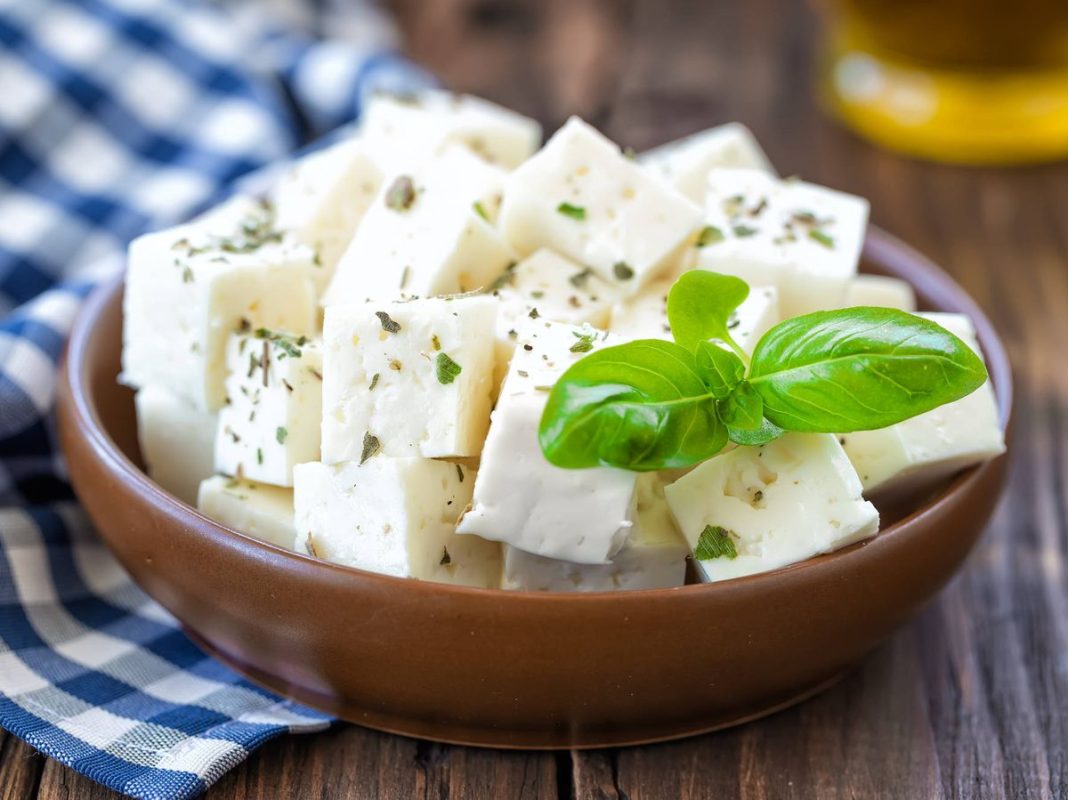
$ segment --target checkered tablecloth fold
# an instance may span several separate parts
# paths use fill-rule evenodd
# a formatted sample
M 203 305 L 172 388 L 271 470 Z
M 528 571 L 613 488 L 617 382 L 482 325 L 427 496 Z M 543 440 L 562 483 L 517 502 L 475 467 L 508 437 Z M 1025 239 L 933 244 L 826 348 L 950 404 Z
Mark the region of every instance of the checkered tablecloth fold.
M 284 733 L 322 730 L 331 719 L 255 687 L 194 647 L 173 618 L 136 588 L 94 534 L 70 492 L 56 444 L 52 410 L 58 360 L 79 305 L 96 284 L 121 270 L 126 243 L 137 234 L 181 220 L 230 193 L 236 180 L 283 158 L 357 116 L 366 97 L 376 89 L 407 89 L 429 83 L 427 76 L 392 52 L 389 24 L 368 0 L 285 4 L 285 0 L 215 2 L 178 0 L 42 0 L 0 4 L 0 323 L 0 726 L 90 778 L 136 798 L 194 797 L 265 741 Z

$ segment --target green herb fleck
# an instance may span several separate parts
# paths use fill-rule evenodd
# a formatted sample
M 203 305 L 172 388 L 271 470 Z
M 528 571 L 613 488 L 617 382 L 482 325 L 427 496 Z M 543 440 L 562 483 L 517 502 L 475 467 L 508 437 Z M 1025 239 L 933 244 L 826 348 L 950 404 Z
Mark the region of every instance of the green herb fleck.
M 378 311 L 374 312 L 380 321 L 382 327 L 387 333 L 396 334 L 401 330 L 401 325 L 395 321 L 386 312 Z
M 530 309 L 530 311 L 528 315 L 530 319 L 539 319 L 540 315 L 536 307 Z
M 257 463 L 261 466 L 264 462 L 263 452 L 262 448 L 257 448 L 256 454 L 257 458 Z
M 833 249 L 835 244 L 834 238 L 820 230 L 816 229 L 810 229 L 808 232 L 808 237 L 813 240 L 829 249 Z
M 793 221 L 801 225 L 808 226 L 817 226 L 823 224 L 814 212 L 806 210 L 794 212 L 791 216 Z
M 369 391 L 373 391 L 376 387 L 379 381 L 380 377 L 380 373 L 375 373 L 372 377 L 369 387 Z
M 473 208 L 477 215 L 487 222 L 490 222 L 490 218 L 483 204 L 479 201 L 475 201 L 473 204 Z
M 731 535 L 724 527 L 707 525 L 701 533 L 694 551 L 694 557 L 698 560 L 708 560 L 723 557 L 734 560 L 738 555 L 734 541 Z
M 492 281 L 487 288 L 487 292 L 494 292 L 509 286 L 514 285 L 515 281 L 515 269 L 518 263 L 513 261 L 507 265 L 502 274 Z
M 360 465 L 364 464 L 367 460 L 376 454 L 380 450 L 381 446 L 380 440 L 369 432 L 365 432 L 363 439 L 361 455 L 360 461 Z
M 723 207 L 724 211 L 728 216 L 733 217 L 738 215 L 744 207 L 745 199 L 744 195 L 736 194 L 726 199 L 723 203 Z
M 588 282 L 590 277 L 594 274 L 592 269 L 589 267 L 584 267 L 583 269 L 569 277 L 569 282 L 577 288 L 583 288 Z
M 465 476 L 461 465 L 457 464 L 455 465 L 458 478 L 459 482 L 462 483 L 464 482 Z
M 434 333 L 431 338 L 431 342 L 432 346 L 435 351 L 441 351 L 441 345 L 439 337 Z
M 584 221 L 586 218 L 586 211 L 585 207 L 577 206 L 567 202 L 561 202 L 557 207 L 557 212 L 563 215 L 579 221 Z
M 286 440 L 288 433 L 287 429 L 283 426 L 279 426 L 276 430 L 276 439 L 279 444 L 284 444 Z
M 395 179 L 386 192 L 385 198 L 386 206 L 395 211 L 405 211 L 411 208 L 415 200 L 416 192 L 412 178 L 406 175 L 400 175 Z
M 439 352 L 435 362 L 437 380 L 442 384 L 446 385 L 452 383 L 462 370 L 461 366 L 457 363 L 444 352 Z
M 613 266 L 613 272 L 617 280 L 625 281 L 634 277 L 634 270 L 624 261 L 618 261 Z
M 595 338 L 595 334 L 581 334 L 576 332 L 572 334 L 578 339 L 569 349 L 571 353 L 587 353 L 593 349 Z
M 187 264 L 183 266 L 181 277 L 183 283 L 192 283 L 194 280 L 194 274 L 190 266 Z
M 696 247 L 701 248 L 724 241 L 725 237 L 721 229 L 715 226 L 709 225 L 705 225 L 701 230 L 696 241 Z
M 259 339 L 265 340 L 265 348 L 267 342 L 271 342 L 283 353 L 293 358 L 300 358 L 302 354 L 301 347 L 307 344 L 308 338 L 303 336 L 296 337 L 285 333 L 274 331 L 261 327 L 255 331 L 254 336 Z
M 228 253 L 250 253 L 269 243 L 282 241 L 282 233 L 275 229 L 275 207 L 268 199 L 261 199 L 253 210 L 243 218 L 233 235 L 223 237 L 211 236 L 206 245 L 196 248 L 190 247 L 187 252 L 192 255 L 208 252 L 215 249 Z
M 746 238 L 751 237 L 759 233 L 759 230 L 745 225 L 737 225 L 732 228 L 732 231 L 737 238 Z

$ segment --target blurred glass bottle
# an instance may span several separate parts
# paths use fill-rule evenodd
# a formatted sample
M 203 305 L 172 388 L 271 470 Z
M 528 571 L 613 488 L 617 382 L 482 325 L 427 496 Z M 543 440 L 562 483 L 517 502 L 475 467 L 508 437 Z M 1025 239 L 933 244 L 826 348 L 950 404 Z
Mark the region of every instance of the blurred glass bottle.
M 939 161 L 981 164 L 1020 163 L 1068 157 L 1068 0 L 822 0 L 829 14 L 827 59 L 823 76 L 824 90 L 832 111 L 859 133 L 884 146 Z

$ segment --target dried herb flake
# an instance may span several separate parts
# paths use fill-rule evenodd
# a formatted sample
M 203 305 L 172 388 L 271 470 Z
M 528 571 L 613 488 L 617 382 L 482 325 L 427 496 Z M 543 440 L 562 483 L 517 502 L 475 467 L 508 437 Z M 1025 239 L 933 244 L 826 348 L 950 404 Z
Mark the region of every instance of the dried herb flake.
M 734 541 L 731 535 L 724 527 L 707 525 L 701 533 L 694 551 L 694 557 L 698 560 L 708 560 L 723 557 L 730 559 L 736 558 L 738 554 Z
M 453 383 L 456 377 L 462 372 L 462 367 L 444 352 L 439 352 L 435 362 L 436 375 L 438 382 L 444 385 Z

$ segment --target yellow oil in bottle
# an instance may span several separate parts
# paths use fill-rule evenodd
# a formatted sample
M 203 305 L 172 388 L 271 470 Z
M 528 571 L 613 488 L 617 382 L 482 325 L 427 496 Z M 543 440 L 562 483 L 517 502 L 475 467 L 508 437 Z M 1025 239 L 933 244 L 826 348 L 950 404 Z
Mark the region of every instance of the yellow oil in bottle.
M 831 3 L 828 47 L 822 72 L 822 91 L 831 110 L 858 133 L 888 148 L 939 161 L 976 164 L 1027 163 L 1068 157 L 1068 0 L 839 0 Z

